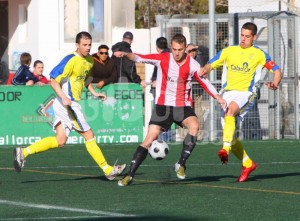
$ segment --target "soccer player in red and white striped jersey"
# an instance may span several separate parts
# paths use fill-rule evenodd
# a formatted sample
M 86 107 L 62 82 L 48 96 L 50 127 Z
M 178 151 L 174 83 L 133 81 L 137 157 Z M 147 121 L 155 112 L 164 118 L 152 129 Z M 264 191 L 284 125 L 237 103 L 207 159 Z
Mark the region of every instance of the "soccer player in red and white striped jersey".
M 136 171 L 147 156 L 149 147 L 154 140 L 156 140 L 160 132 L 168 130 L 173 122 L 182 127 L 186 127 L 188 131 L 183 143 L 183 149 L 180 157 L 174 168 L 176 174 L 179 179 L 185 179 L 185 164 L 196 144 L 197 134 L 200 126 L 197 117 L 192 108 L 191 87 L 191 81 L 194 77 L 208 94 L 217 100 L 218 103 L 225 107 L 226 103 L 217 92 L 213 85 L 205 78 L 201 78 L 197 75 L 201 68 L 198 62 L 185 53 L 186 47 L 186 38 L 181 34 L 176 34 L 171 41 L 171 53 L 152 54 L 144 55 L 119 51 L 113 54 L 117 57 L 122 57 L 124 56 L 133 61 L 151 64 L 155 65 L 158 69 L 157 73 L 156 92 L 155 104 L 149 124 L 148 132 L 143 142 L 138 147 L 132 159 L 129 171 L 118 183 L 119 186 L 126 186 L 132 183 Z

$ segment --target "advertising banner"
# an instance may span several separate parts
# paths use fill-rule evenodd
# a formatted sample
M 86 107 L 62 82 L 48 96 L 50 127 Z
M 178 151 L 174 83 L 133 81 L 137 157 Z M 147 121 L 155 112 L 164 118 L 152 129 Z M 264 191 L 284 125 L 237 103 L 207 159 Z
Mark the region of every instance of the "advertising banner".
M 80 103 L 83 112 L 95 135 L 97 143 L 126 143 L 141 142 L 143 138 L 143 91 L 139 84 L 113 84 L 104 87 L 100 92 L 107 95 L 107 101 L 102 101 L 94 96 L 86 89 L 83 93 Z M 51 129 L 54 116 L 52 104 L 56 96 L 50 85 L 43 86 L 0 86 L 0 108 L 1 112 L 0 121 L 0 145 L 26 145 L 31 144 L 47 136 L 55 136 L 55 132 Z M 77 133 L 73 131 L 70 135 L 67 144 L 73 144 L 84 143 L 84 139 Z M 97 87 L 95 91 L 100 91 Z

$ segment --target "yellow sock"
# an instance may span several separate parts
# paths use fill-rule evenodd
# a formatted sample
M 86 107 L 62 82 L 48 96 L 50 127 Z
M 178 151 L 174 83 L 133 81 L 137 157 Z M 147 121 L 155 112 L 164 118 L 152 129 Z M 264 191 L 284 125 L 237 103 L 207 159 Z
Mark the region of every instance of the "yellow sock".
M 243 167 L 250 168 L 252 165 L 252 161 L 247 154 L 245 150 L 243 152 L 243 162 L 242 163 Z
M 244 159 L 243 158 L 243 154 L 244 150 L 242 143 L 238 140 L 240 139 L 235 139 L 233 142 L 232 147 L 231 145 L 231 150 L 234 155 L 240 160 Z
M 235 117 L 231 116 L 225 116 L 224 120 L 225 122 L 223 132 L 223 149 L 224 149 L 228 152 L 230 151 L 231 147 L 231 145 L 235 131 L 236 127 L 236 124 Z
M 86 145 L 87 150 L 94 160 L 103 171 L 105 175 L 109 175 L 113 168 L 113 167 L 108 164 L 100 148 L 97 144 L 95 140 L 96 139 L 94 139 L 86 141 L 85 145 Z
M 250 168 L 252 165 L 252 161 L 247 154 L 241 142 L 237 139 L 235 139 L 235 143 L 232 146 L 231 150 L 234 155 L 239 159 L 242 160 L 242 165 L 247 168 Z
M 43 140 L 38 141 L 35 143 L 31 145 L 26 148 L 23 149 L 23 153 L 25 158 L 29 155 L 34 154 L 41 152 L 47 151 L 48 150 L 52 148 L 56 148 L 58 147 L 58 143 L 56 137 L 49 137 L 45 138 L 41 139 Z
M 228 154 L 230 152 L 231 148 L 231 146 L 229 146 L 223 145 L 223 150 L 224 148 L 227 152 Z

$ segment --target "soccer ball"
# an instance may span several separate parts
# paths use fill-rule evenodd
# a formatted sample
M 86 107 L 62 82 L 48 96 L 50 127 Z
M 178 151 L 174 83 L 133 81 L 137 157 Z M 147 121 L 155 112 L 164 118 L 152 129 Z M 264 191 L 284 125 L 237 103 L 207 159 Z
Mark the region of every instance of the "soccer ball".
M 167 143 L 165 141 L 161 140 L 154 140 L 151 145 L 149 149 L 148 148 L 148 152 L 151 157 L 152 158 L 156 160 L 161 160 L 165 158 L 169 151 L 169 147 Z

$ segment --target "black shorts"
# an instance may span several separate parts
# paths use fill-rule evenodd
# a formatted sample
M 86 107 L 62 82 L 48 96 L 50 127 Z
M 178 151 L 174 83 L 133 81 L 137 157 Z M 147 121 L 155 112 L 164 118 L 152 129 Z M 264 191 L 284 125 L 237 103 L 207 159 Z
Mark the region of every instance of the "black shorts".
M 191 106 L 180 107 L 176 107 L 159 105 L 155 105 L 154 109 L 153 109 L 151 118 L 149 124 L 149 125 L 152 124 L 157 125 L 161 127 L 163 131 L 167 131 L 171 126 L 173 122 L 182 127 L 183 127 L 182 122 L 182 121 L 191 116 L 193 116 L 197 117 L 194 111 Z

